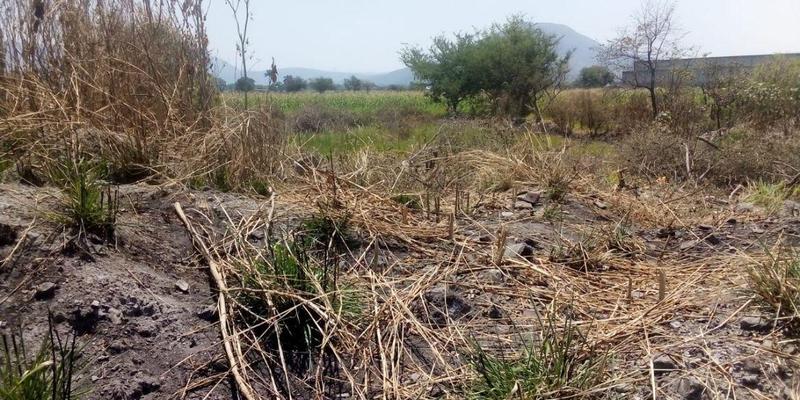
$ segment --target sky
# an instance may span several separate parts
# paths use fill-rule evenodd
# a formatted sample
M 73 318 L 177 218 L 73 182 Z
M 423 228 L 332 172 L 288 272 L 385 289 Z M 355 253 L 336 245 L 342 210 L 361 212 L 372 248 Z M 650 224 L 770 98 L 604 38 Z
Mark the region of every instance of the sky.
M 440 34 L 484 28 L 513 14 L 523 14 L 533 21 L 565 24 L 577 31 L 600 42 L 613 38 L 620 28 L 629 24 L 631 15 L 641 6 L 639 0 L 336 0 L 251 0 L 250 45 L 252 52 L 249 70 L 267 69 L 273 56 L 279 67 L 302 67 L 333 71 L 375 73 L 392 71 L 403 67 L 397 54 L 405 44 L 428 46 L 431 37 Z M 693 46 L 701 53 L 714 56 L 800 52 L 800 0 L 677 0 L 676 19 L 685 34 L 684 43 Z M 207 26 L 212 54 L 232 63 L 236 62 L 236 29 L 231 11 L 223 0 L 208 0 Z

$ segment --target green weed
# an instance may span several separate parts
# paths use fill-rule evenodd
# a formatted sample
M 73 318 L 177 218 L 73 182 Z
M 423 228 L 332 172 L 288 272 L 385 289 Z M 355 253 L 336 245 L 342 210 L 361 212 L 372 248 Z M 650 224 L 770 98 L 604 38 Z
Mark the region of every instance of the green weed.
M 471 364 L 478 376 L 470 389 L 469 399 L 521 399 L 530 400 L 562 398 L 573 396 L 600 383 L 605 375 L 606 355 L 598 355 L 578 330 L 568 319 L 561 325 L 552 316 L 541 322 L 542 329 L 537 338 L 524 344 L 521 354 L 511 357 L 492 356 L 479 345 L 475 344 L 470 358 Z

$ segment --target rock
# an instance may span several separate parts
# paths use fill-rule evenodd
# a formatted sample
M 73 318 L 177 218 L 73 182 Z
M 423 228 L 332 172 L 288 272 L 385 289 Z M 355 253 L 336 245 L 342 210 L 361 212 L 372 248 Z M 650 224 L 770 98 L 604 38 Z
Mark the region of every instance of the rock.
M 54 296 L 55 292 L 58 287 L 55 283 L 49 282 L 45 282 L 40 284 L 35 288 L 34 299 L 39 300 L 46 300 L 50 299 Z
M 705 387 L 693 378 L 683 377 L 675 381 L 673 387 L 676 394 L 681 398 L 687 400 L 701 400 L 705 391 Z
M 461 296 L 451 289 L 446 287 L 441 287 L 430 290 L 423 295 L 425 306 L 421 311 L 423 313 L 422 317 L 436 327 L 443 327 L 447 325 L 449 321 L 457 320 L 465 316 L 472 310 L 472 306 Z
M 505 274 L 500 269 L 495 268 L 484 271 L 481 275 L 482 275 L 482 280 L 487 283 L 501 284 L 505 282 L 506 278 Z
M 215 322 L 218 316 L 217 309 L 217 304 L 211 304 L 198 311 L 197 315 L 200 319 L 211 322 Z
M 14 244 L 17 240 L 17 232 L 15 228 L 10 225 L 0 223 L 0 247 Z
M 760 385 L 760 380 L 758 376 L 754 374 L 748 374 L 746 375 L 745 375 L 739 379 L 739 383 L 744 386 L 753 389 L 758 388 Z
M 713 226 L 706 224 L 700 224 L 699 226 L 698 224 L 698 229 L 705 231 L 711 231 L 715 228 Z
M 751 233 L 752 232 L 755 234 L 762 234 L 766 232 L 763 228 L 757 226 L 753 226 L 751 229 Z
M 679 329 L 682 325 L 681 321 L 673 320 L 669 322 L 669 326 L 674 329 Z
M 780 214 L 783 217 L 793 217 L 800 216 L 800 203 L 796 201 L 790 200 L 785 200 Z
M 154 392 L 160 388 L 161 384 L 158 378 L 152 377 L 144 377 L 139 380 L 137 389 L 135 391 L 141 396 Z
M 100 307 L 100 302 L 97 300 L 95 300 L 91 302 L 90 306 L 94 309 L 99 309 Z
M 498 319 L 502 318 L 502 312 L 499 308 L 494 305 L 493 304 L 488 312 L 489 319 L 490 318 L 494 319 Z
M 184 293 L 188 293 L 190 288 L 189 283 L 182 279 L 178 279 L 175 283 L 176 288 L 182 292 Z
M 741 367 L 742 370 L 750 374 L 761 374 L 762 371 L 759 362 L 752 358 L 748 358 L 742 362 Z
M 764 332 L 770 330 L 772 325 L 769 320 L 761 317 L 745 317 L 740 320 L 740 328 L 745 331 L 753 331 Z
M 679 248 L 681 250 L 688 250 L 696 246 L 697 245 L 697 241 L 693 240 L 689 240 L 680 243 Z
M 674 360 L 670 356 L 663 354 L 656 357 L 653 361 L 653 368 L 656 375 L 668 373 L 678 369 L 678 367 Z
M 540 193 L 528 191 L 517 195 L 516 199 L 522 202 L 524 202 L 530 204 L 531 206 L 535 206 L 539 201 L 541 196 Z
M 123 316 L 122 312 L 118 309 L 112 307 L 108 309 L 108 310 L 105 314 L 105 316 L 112 324 L 117 325 L 121 325 L 123 322 Z
M 260 230 L 255 230 L 248 235 L 248 239 L 255 242 L 263 240 L 265 236 L 264 232 Z
M 738 204 L 737 204 L 734 210 L 738 213 L 748 213 L 752 212 L 756 209 L 755 208 L 754 204 L 746 202 L 742 202 Z
M 506 218 L 510 218 L 514 216 L 514 214 L 515 213 L 506 211 L 501 213 L 501 217 Z
M 529 209 L 529 210 L 534 208 L 533 205 L 527 202 L 520 201 L 516 201 L 514 205 L 514 208 L 517 209 Z
M 507 246 L 504 253 L 504 258 L 508 259 L 509 258 L 522 257 L 520 258 L 526 259 L 531 256 L 532 256 L 535 250 L 533 246 L 532 246 L 527 243 L 518 243 Z
M 604 210 L 608 208 L 608 206 L 605 202 L 598 200 L 596 200 L 592 203 L 598 208 Z
M 710 234 L 705 237 L 705 241 L 710 244 L 713 245 L 718 245 L 722 242 L 720 238 L 715 235 L 711 234 Z

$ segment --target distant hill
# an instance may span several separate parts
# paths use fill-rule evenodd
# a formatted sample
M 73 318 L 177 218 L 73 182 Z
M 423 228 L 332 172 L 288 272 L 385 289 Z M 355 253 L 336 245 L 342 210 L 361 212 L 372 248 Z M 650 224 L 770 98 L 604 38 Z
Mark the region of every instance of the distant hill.
M 582 68 L 597 64 L 596 57 L 600 43 L 590 38 L 575 31 L 567 25 L 550 23 L 540 23 L 536 25 L 544 32 L 560 38 L 558 49 L 559 53 L 563 55 L 572 50 L 573 52 L 569 62 L 570 70 L 569 77 L 571 81 L 577 78 Z
M 570 70 L 569 79 L 574 80 L 578 75 L 581 69 L 595 64 L 596 50 L 600 44 L 592 39 L 575 31 L 567 25 L 548 23 L 540 23 L 536 25 L 546 33 L 557 36 L 560 40 L 558 47 L 559 53 L 563 55 L 569 51 L 573 51 L 570 61 Z M 287 75 L 297 76 L 307 79 L 319 77 L 328 77 L 340 84 L 347 78 L 354 75 L 360 79 L 370 81 L 380 86 L 386 86 L 394 84 L 401 85 L 406 85 L 413 81 L 413 75 L 408 68 L 403 68 L 390 72 L 374 74 L 367 73 L 339 72 L 297 67 L 281 68 L 279 64 L 278 69 L 281 78 Z M 212 74 L 231 84 L 240 76 L 240 72 L 233 65 L 219 58 L 213 58 L 212 63 Z M 266 84 L 265 70 L 249 71 L 248 75 L 255 80 L 257 84 Z

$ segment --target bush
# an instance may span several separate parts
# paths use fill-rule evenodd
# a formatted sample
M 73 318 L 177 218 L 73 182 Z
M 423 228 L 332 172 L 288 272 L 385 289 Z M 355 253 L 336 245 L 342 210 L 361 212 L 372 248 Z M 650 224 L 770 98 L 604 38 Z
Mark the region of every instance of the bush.
M 298 92 L 304 90 L 308 85 L 307 81 L 300 77 L 295 77 L 291 75 L 288 75 L 284 77 L 283 85 L 283 89 L 287 92 Z
M 614 82 L 614 75 L 606 66 L 592 66 L 581 69 L 579 77 L 576 83 L 582 87 L 591 88 L 603 87 Z
M 739 101 L 743 111 L 756 126 L 762 128 L 781 127 L 786 133 L 800 122 L 800 61 L 780 58 L 762 65 L 757 68 L 743 91 Z
M 313 90 L 317 92 L 322 93 L 326 91 L 333 90 L 335 89 L 335 84 L 331 78 L 320 77 L 310 80 L 309 87 Z

